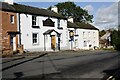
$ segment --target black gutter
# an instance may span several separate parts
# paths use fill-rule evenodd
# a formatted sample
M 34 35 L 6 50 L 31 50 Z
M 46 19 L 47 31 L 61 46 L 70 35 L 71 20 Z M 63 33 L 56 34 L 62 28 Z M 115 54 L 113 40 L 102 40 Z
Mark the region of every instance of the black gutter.
M 21 46 L 21 30 L 20 19 L 20 13 L 18 13 L 18 17 L 19 21 L 18 19 L 19 29 L 19 33 L 20 31 L 19 38 L 19 42 Z

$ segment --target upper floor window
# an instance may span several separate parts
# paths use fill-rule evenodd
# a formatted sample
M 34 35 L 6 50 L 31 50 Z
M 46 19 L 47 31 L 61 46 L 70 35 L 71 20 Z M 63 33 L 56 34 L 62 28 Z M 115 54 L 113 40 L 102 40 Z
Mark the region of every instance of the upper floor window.
M 60 24 L 60 19 L 58 19 L 58 29 L 63 29 Z
M 39 26 L 37 24 L 37 16 L 32 16 L 32 28 L 39 28 Z
M 84 31 L 83 34 L 83 38 L 87 37 L 86 36 Z
M 58 19 L 58 27 L 60 27 L 60 19 Z
M 88 37 L 91 37 L 91 35 L 89 31 L 88 33 Z
M 32 26 L 36 26 L 36 16 L 32 16 Z
M 93 34 L 94 39 L 96 36 L 94 31 Z
M 14 15 L 11 15 L 10 18 L 10 23 L 14 24 Z

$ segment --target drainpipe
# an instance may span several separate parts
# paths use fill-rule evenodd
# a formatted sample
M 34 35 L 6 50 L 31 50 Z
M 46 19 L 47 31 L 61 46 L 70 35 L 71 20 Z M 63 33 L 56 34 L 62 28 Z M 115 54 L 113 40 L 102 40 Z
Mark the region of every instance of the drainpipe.
M 46 47 L 45 38 L 45 34 L 44 36 L 44 51 L 46 51 Z
M 18 19 L 19 23 L 18 21 L 19 27 L 19 33 L 20 31 L 19 38 L 19 43 L 21 46 L 21 30 L 20 19 L 20 13 L 18 13 L 18 15 L 19 21 Z

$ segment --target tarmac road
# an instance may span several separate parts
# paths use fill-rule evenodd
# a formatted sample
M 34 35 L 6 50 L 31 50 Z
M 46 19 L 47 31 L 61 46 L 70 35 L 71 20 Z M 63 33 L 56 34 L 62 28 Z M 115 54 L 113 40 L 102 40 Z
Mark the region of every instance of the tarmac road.
M 94 78 L 99 79 L 103 78 L 105 74 L 104 71 L 110 69 L 118 67 L 119 61 L 119 56 L 120 58 L 119 52 L 115 51 L 87 51 L 83 52 L 75 51 L 67 51 L 65 52 L 59 52 L 48 55 L 42 56 L 42 57 L 38 55 L 32 56 L 27 57 L 23 56 L 19 58 L 7 58 L 3 59 L 3 62 L 1 63 L 3 67 L 2 70 L 3 73 L 2 74 L 3 79 L 8 78 L 43 78 L 43 74 L 44 76 L 44 78 Z

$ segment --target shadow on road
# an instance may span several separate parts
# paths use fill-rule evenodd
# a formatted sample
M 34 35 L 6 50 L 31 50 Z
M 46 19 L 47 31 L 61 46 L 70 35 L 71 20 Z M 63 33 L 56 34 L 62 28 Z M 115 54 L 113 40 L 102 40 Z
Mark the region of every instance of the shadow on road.
M 120 68 L 116 68 L 114 69 L 110 69 L 102 71 L 106 74 L 105 75 L 102 79 L 103 80 L 120 80 Z
M 9 66 L 4 68 L 1 69 L 3 70 L 0 70 L 0 71 L 4 71 L 8 69 L 16 66 L 22 64 L 33 60 L 44 56 L 48 54 L 46 53 L 41 55 L 40 55 L 31 59 L 20 62 Z
M 8 61 L 2 62 L 2 64 L 10 62 L 17 60 L 24 59 L 26 57 L 21 57 L 19 58 L 13 59 Z

